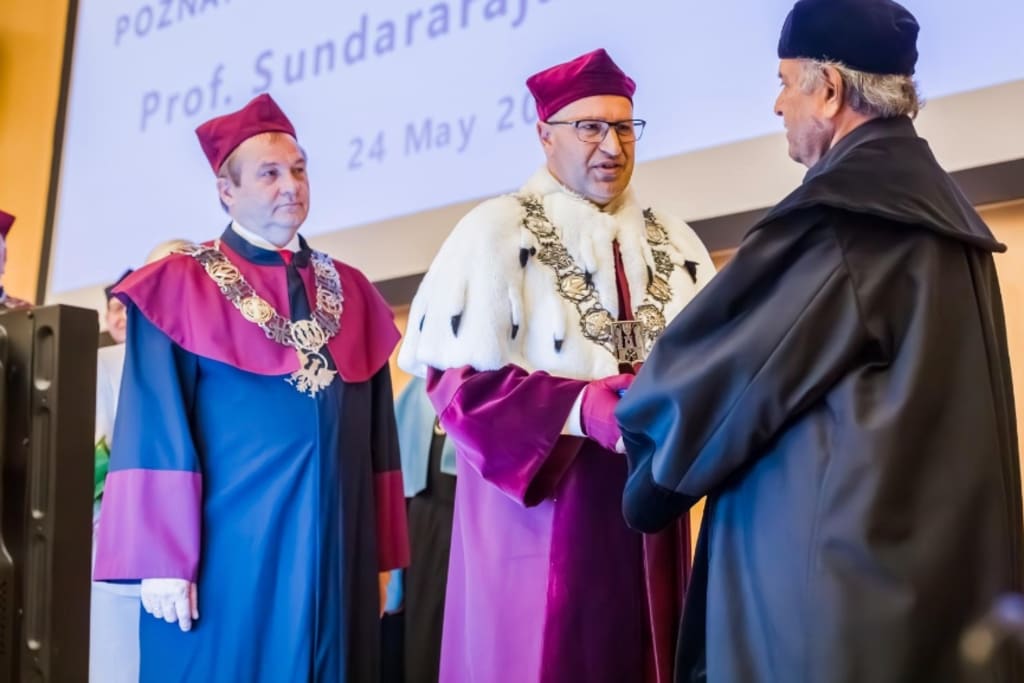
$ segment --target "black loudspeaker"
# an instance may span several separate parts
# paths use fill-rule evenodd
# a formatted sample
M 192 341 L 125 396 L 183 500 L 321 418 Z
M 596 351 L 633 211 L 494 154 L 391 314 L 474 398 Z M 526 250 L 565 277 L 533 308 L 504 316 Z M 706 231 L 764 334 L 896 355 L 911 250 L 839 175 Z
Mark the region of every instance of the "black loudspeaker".
M 98 321 L 96 311 L 59 305 L 0 313 L 0 530 L 0 682 L 69 683 L 88 680 L 89 617 L 96 368 Z

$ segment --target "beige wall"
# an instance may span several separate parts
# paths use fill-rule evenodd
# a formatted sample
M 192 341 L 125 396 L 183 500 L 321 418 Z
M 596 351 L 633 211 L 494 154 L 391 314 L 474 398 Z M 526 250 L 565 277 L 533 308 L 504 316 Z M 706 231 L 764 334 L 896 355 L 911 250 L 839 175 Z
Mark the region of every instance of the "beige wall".
M 40 264 L 53 146 L 53 134 L 58 102 L 65 28 L 68 6 L 67 0 L 4 0 L 0 16 L 0 208 L 17 216 L 17 221 L 8 239 L 8 260 L 4 283 L 7 290 L 20 298 L 35 300 Z
M 995 256 L 1003 296 L 1016 405 L 1019 443 L 1024 445 L 1024 201 L 983 208 L 981 213 L 998 239 L 1008 246 L 1008 252 Z

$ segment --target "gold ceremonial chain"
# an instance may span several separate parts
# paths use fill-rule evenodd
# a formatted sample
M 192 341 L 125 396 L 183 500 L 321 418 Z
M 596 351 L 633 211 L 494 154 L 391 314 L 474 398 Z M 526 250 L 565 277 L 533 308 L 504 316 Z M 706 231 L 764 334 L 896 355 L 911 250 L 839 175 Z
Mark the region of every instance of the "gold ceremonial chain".
M 344 299 L 339 275 L 332 259 L 322 252 L 312 251 L 311 259 L 314 270 L 316 287 L 316 308 L 310 319 L 293 322 L 279 314 L 266 300 L 259 296 L 237 268 L 219 249 L 220 240 L 212 247 L 196 244 L 184 245 L 175 251 L 190 256 L 200 263 L 222 293 L 240 312 L 246 320 L 259 326 L 270 340 L 295 349 L 299 362 L 299 369 L 285 379 L 301 393 L 314 397 L 331 384 L 337 373 L 330 368 L 322 349 L 339 331 Z
M 651 209 L 644 209 L 645 236 L 654 258 L 655 267 L 648 283 L 645 300 L 636 310 L 635 321 L 620 321 L 602 306 L 590 278 L 575 262 L 561 241 L 552 223 L 545 213 L 541 199 L 531 195 L 515 195 L 525 212 L 522 225 L 538 240 L 537 259 L 555 271 L 559 295 L 574 305 L 579 314 L 581 332 L 586 338 L 608 350 L 621 363 L 636 363 L 644 360 L 648 351 L 665 327 L 664 307 L 672 297 L 670 278 L 675 266 L 668 253 L 661 247 L 669 241 L 666 230 L 658 221 Z

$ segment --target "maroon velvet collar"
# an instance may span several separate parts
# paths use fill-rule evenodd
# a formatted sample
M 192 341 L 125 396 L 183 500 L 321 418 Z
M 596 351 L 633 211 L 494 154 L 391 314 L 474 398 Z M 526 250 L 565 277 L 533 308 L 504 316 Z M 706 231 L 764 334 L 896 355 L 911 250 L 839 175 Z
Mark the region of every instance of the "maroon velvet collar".
M 161 331 L 186 350 L 198 355 L 228 364 L 239 369 L 261 375 L 287 375 L 300 368 L 295 350 L 268 339 L 259 327 L 243 318 L 194 258 L 181 254 L 173 254 L 130 274 L 113 292 L 127 303 L 132 303 Z M 385 365 L 400 336 L 394 324 L 392 310 L 360 271 L 334 260 L 340 277 L 344 299 L 340 331 L 327 344 L 342 380 L 350 383 L 366 381 Z M 220 248 L 257 292 L 281 314 L 287 316 L 288 296 L 286 272 L 280 264 L 256 264 L 244 258 L 222 241 Z M 309 302 L 316 302 L 313 268 L 300 268 Z

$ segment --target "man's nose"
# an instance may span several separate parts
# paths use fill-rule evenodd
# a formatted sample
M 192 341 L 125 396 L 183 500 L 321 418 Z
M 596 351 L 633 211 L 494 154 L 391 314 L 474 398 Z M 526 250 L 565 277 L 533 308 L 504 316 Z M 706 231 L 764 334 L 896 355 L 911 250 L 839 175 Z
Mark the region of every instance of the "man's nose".
M 293 174 L 287 173 L 282 175 L 279 187 L 281 192 L 293 196 L 296 194 L 299 183 L 298 179 Z
M 607 132 L 599 147 L 603 152 L 610 156 L 617 156 L 622 153 L 623 146 L 619 138 L 615 126 L 610 126 Z

